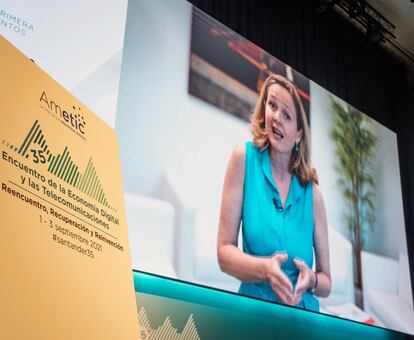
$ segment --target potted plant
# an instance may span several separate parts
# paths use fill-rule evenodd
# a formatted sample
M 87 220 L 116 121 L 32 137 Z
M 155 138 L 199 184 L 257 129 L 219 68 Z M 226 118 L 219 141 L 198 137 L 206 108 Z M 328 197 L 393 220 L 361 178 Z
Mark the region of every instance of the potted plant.
M 348 211 L 344 216 L 348 227 L 353 247 L 354 273 L 355 297 L 355 303 L 359 308 L 363 309 L 361 258 L 361 252 L 363 244 L 363 233 L 367 231 L 372 226 L 374 218 L 374 207 L 372 203 L 372 199 L 374 186 L 374 181 L 368 170 L 373 158 L 377 139 L 368 128 L 369 118 L 359 111 L 348 105 L 343 105 L 331 97 L 331 109 L 334 125 L 330 135 L 336 146 L 336 153 L 339 162 L 335 167 L 336 171 L 339 176 L 338 183 L 341 189 L 344 199 L 348 206 Z

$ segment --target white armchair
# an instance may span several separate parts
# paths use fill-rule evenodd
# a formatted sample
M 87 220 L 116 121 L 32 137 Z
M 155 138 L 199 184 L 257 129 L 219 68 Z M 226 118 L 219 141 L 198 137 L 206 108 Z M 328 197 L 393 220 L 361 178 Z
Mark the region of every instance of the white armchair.
M 371 253 L 363 251 L 361 254 L 364 307 L 365 311 L 371 315 L 377 323 L 396 330 L 414 334 L 414 314 L 411 285 L 407 255 L 400 253 L 398 261 Z
M 125 200 L 129 239 L 132 264 L 132 268 L 155 273 L 173 278 L 177 277 L 173 262 L 174 256 L 174 245 L 175 235 L 174 224 L 175 214 L 172 205 L 166 201 L 131 193 L 125 193 Z
M 171 204 L 176 212 L 174 222 L 176 232 L 174 246 L 174 265 L 177 270 L 178 277 L 183 280 L 192 281 L 194 277 L 194 263 L 195 251 L 194 247 L 195 241 L 195 208 L 188 198 L 188 194 L 184 189 L 182 180 L 178 178 L 176 173 L 171 171 L 165 173 L 163 189 L 163 198 Z
M 335 306 L 342 305 L 349 302 L 354 303 L 353 263 L 352 244 L 334 228 L 332 226 L 328 226 L 329 251 L 330 255 L 330 264 L 332 288 L 329 297 L 320 299 L 321 305 L 324 306 Z
M 205 178 L 194 184 L 196 173 L 187 170 L 187 175 L 179 172 L 176 168 L 170 168 L 165 170 L 164 179 L 164 187 L 162 197 L 172 204 L 176 212 L 175 225 L 177 232 L 176 237 L 174 262 L 178 272 L 178 278 L 217 288 L 233 291 L 237 291 L 240 284 L 238 280 L 222 272 L 219 267 L 217 257 L 216 243 L 218 228 L 223 174 L 211 173 L 209 178 Z

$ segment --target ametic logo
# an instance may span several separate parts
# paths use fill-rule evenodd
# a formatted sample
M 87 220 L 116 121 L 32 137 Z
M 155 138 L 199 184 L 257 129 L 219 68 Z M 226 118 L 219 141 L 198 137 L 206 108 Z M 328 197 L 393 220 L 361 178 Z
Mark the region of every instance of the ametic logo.
M 43 91 L 40 97 L 40 106 L 45 110 L 60 120 L 63 124 L 69 128 L 79 136 L 85 140 L 86 134 L 86 123 L 81 111 L 81 107 L 72 106 L 71 109 L 65 108 L 58 104 Z

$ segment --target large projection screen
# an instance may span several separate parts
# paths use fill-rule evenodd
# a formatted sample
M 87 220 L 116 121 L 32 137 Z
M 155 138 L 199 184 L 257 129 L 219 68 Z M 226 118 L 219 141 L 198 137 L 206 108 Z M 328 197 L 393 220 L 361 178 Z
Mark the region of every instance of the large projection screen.
M 130 243 L 134 269 L 145 271 L 274 302 L 281 303 L 408 333 L 414 334 L 414 313 L 405 228 L 396 133 L 382 125 L 307 78 L 289 66 L 184 1 L 138 1 L 129 2 L 125 35 L 116 126 L 120 141 Z M 290 151 L 293 157 L 303 157 L 305 147 L 312 150 L 306 164 L 316 169 L 317 179 L 313 172 L 289 168 L 285 174 L 274 168 Z M 261 264 L 273 260 L 278 261 L 278 269 L 290 283 L 291 290 L 282 294 L 280 286 L 258 274 Z M 270 144 L 259 147 L 252 137 L 252 113 L 262 104 L 264 121 L 259 125 Z M 304 139 L 305 127 L 289 131 L 289 124 L 298 122 L 299 116 L 306 121 L 310 132 Z M 271 75 L 278 79 L 261 98 L 258 94 Z M 223 239 L 230 240 L 230 253 L 220 249 Z M 235 159 L 244 176 L 231 169 Z M 276 118 L 266 119 L 268 105 Z M 288 186 L 281 175 L 288 175 Z

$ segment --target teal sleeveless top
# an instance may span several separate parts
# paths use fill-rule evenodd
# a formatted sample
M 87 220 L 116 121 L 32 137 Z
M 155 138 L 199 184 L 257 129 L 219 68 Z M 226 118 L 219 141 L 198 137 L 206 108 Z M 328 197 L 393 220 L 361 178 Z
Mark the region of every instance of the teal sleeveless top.
M 311 182 L 305 187 L 301 185 L 296 175 L 292 174 L 289 192 L 284 207 L 282 208 L 281 198 L 273 178 L 271 168 L 269 149 L 261 151 L 250 142 L 246 142 L 246 149 L 244 191 L 244 198 L 242 216 L 243 251 L 254 256 L 268 257 L 278 252 L 284 252 L 288 254 L 288 259 L 281 268 L 291 281 L 295 288 L 299 272 L 293 261 L 295 257 L 302 259 L 311 269 L 313 264 L 313 241 L 314 225 L 312 191 L 313 183 Z M 268 281 L 253 283 L 241 283 L 238 293 L 274 302 L 279 302 Z M 306 292 L 298 306 L 310 310 L 319 311 L 319 302 L 311 292 Z

